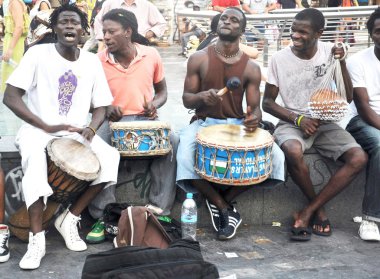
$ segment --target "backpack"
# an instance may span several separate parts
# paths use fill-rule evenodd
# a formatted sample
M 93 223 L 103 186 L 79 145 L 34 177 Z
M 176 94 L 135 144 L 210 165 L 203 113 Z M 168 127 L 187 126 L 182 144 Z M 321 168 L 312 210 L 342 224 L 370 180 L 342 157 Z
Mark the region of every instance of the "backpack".
M 106 238 L 113 240 L 117 236 L 118 232 L 118 224 L 122 211 L 130 206 L 128 203 L 110 203 L 106 205 L 106 206 L 103 212 L 103 216 L 102 218 L 104 222 L 105 230 L 105 234 Z M 156 218 L 165 230 L 172 240 L 180 239 L 182 234 L 181 229 L 181 225 L 178 221 L 173 218 L 165 216 L 160 216 Z
M 187 239 L 180 239 L 170 244 L 167 249 L 162 249 L 149 247 L 131 246 L 127 246 L 110 250 L 87 256 L 84 265 L 82 272 L 82 279 L 111 278 L 136 279 L 199 279 L 212 279 L 219 278 L 217 267 L 214 264 L 204 261 L 198 242 Z
M 170 237 L 154 215 L 147 207 L 141 206 L 129 206 L 128 208 L 122 211 L 118 224 L 118 233 L 114 240 L 114 247 L 131 246 L 143 246 L 161 248 L 167 248 L 172 241 Z

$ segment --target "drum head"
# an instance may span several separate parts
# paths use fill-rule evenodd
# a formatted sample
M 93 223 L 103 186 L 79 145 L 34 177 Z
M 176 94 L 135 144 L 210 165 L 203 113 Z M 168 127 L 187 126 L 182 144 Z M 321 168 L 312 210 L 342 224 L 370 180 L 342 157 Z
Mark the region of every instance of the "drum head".
M 166 122 L 160 121 L 127 121 L 125 122 L 115 122 L 110 125 L 111 129 L 120 129 L 127 128 L 146 129 L 160 129 L 158 128 L 170 129 L 170 124 Z
M 197 135 L 197 141 L 208 145 L 224 147 L 228 148 L 245 150 L 248 149 L 252 149 L 270 146 L 273 144 L 274 140 L 272 136 L 268 131 L 258 128 L 253 132 L 250 133 L 245 131 L 243 125 L 220 124 L 202 128 Z
M 79 142 L 75 140 L 66 138 L 57 138 L 50 141 L 47 146 L 47 151 L 50 158 L 54 163 L 58 167 L 63 171 L 81 180 L 92 181 L 96 179 L 100 170 L 100 164 L 94 152 L 90 148 Z

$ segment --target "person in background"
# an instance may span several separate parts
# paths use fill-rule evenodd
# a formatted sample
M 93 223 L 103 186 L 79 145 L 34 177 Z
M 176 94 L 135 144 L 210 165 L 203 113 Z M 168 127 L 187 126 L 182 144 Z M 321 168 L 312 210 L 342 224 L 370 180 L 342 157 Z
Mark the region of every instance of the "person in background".
M 188 43 L 191 36 L 195 36 L 199 39 L 200 43 L 206 36 L 206 35 L 203 30 L 196 25 L 191 22 L 191 20 L 186 17 L 182 19 L 184 25 L 182 30 L 181 31 L 180 39 L 181 41 L 181 53 L 178 55 L 186 56 L 186 48 Z
M 1 68 L 1 93 L 4 93 L 6 82 L 8 78 L 17 66 L 21 59 L 24 53 L 24 42 L 28 32 L 30 22 L 27 7 L 22 0 L 10 0 L 4 16 L 4 23 L 5 29 L 3 43 L 3 52 Z
M 226 8 L 231 7 L 235 7 L 240 8 L 240 4 L 239 0 L 212 0 L 212 9 L 215 11 L 222 13 Z
M 95 18 L 94 27 L 95 36 L 98 41 L 100 41 L 98 51 L 99 52 L 104 49 L 103 38 L 102 23 L 102 19 L 105 14 L 112 9 L 121 8 L 130 11 L 134 13 L 138 21 L 139 33 L 150 41 L 152 41 L 156 38 L 161 37 L 164 33 L 167 27 L 167 23 L 163 16 L 155 5 L 147 0 L 106 0 L 98 14 Z

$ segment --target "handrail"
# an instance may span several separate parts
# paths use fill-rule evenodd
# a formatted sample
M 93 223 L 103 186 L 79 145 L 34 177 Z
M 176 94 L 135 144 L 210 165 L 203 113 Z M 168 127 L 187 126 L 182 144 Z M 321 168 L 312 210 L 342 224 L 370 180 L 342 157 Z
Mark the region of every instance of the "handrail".
M 323 12 L 333 12 L 352 11 L 362 11 L 371 10 L 371 11 L 375 10 L 378 6 L 376 5 L 373 5 L 369 6 L 364 6 L 344 7 L 333 7 L 315 8 Z M 284 13 L 297 13 L 303 9 L 296 8 L 294 9 L 276 9 L 269 12 L 275 14 Z

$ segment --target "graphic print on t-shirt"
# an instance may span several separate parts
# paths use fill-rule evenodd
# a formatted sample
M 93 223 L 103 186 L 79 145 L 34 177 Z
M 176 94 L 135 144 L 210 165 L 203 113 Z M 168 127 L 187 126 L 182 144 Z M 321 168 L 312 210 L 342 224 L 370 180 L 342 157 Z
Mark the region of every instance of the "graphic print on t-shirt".
M 70 69 L 69 71 L 64 73 L 59 79 L 59 93 L 58 97 L 59 105 L 59 114 L 62 115 L 67 115 L 71 107 L 72 103 L 72 98 L 77 86 L 77 78 Z

